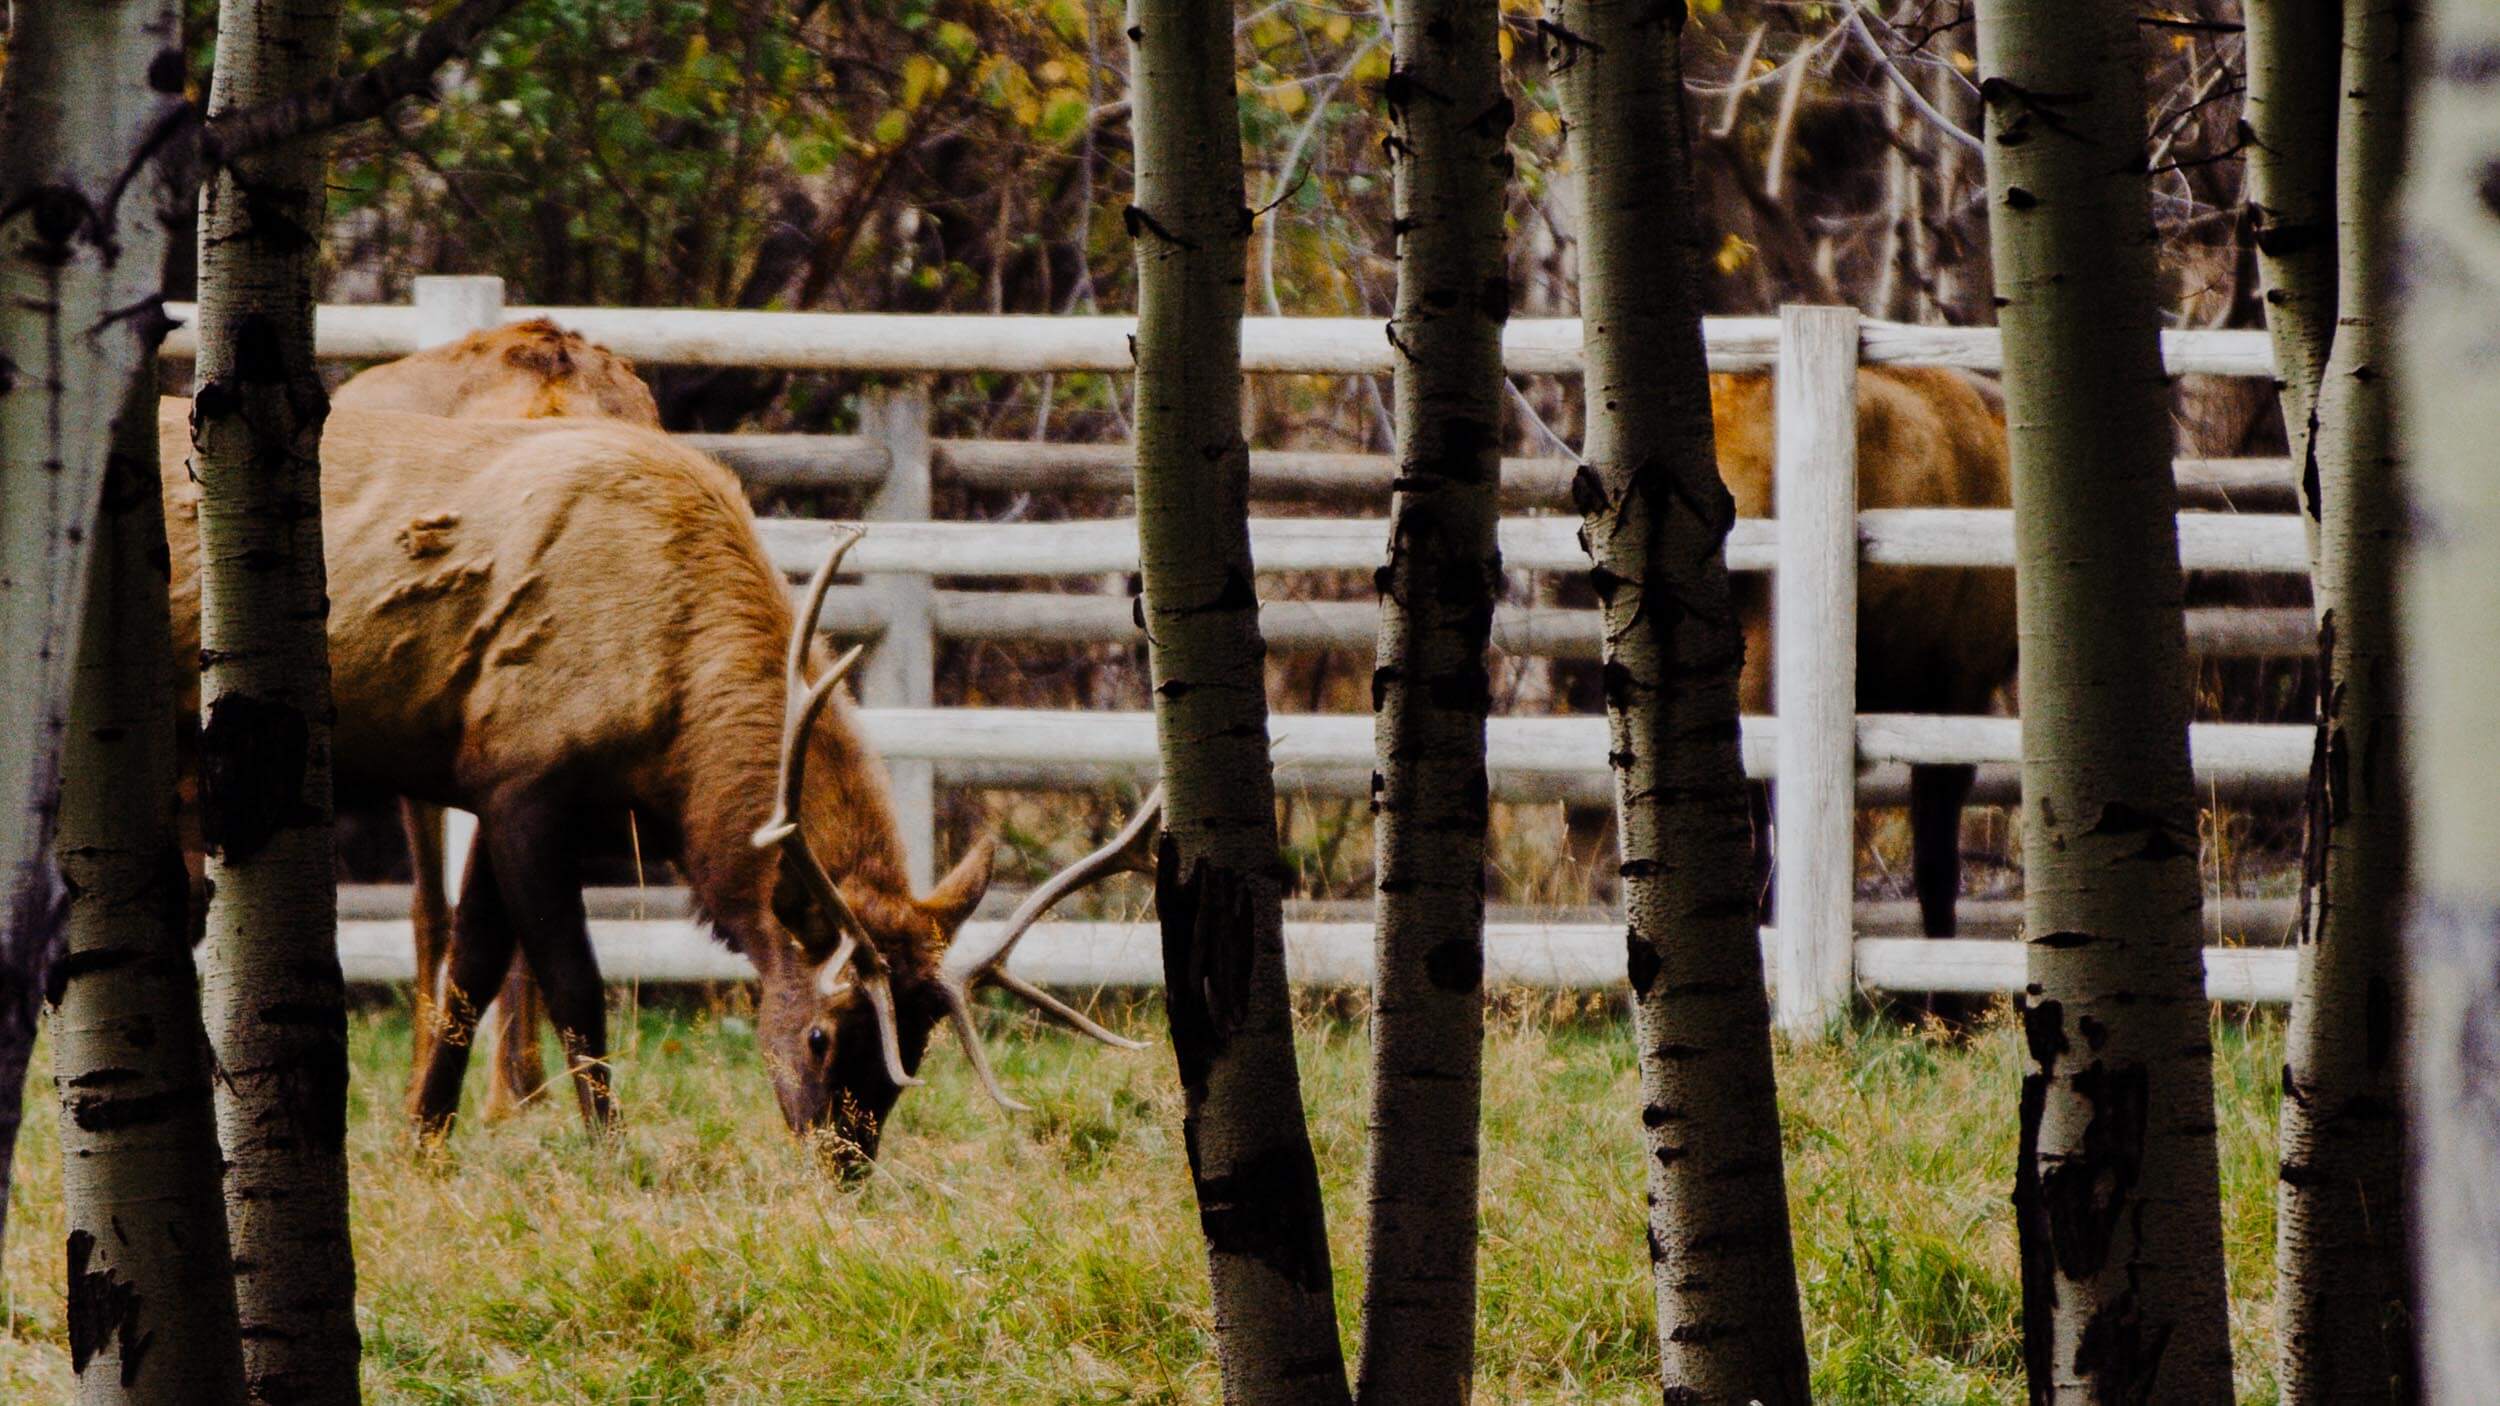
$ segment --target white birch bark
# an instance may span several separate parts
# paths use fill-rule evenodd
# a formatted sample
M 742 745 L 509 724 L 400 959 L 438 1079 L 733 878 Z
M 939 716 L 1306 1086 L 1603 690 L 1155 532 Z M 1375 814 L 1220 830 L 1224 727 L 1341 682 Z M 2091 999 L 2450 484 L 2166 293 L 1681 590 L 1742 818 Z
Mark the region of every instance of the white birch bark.
M 1511 105 L 1501 81 L 1496 0 L 1405 0 L 1394 14 L 1392 79 L 1386 84 L 1399 277 L 1392 331 L 1397 464 L 1373 688 L 1376 730 L 1377 961 L 1371 1029 L 1373 1080 L 1369 1178 L 1370 1228 L 1357 1399 L 1367 1403 L 1464 1404 L 1473 1388 L 1487 783 L 1484 722 L 1492 700 L 1486 650 L 1503 573 L 1495 535 L 1504 384 L 1500 340 L 1510 301 L 1503 228 Z
M 157 399 L 152 375 L 131 388 L 121 415 L 98 523 L 65 759 L 58 855 L 70 899 L 66 950 L 55 975 L 51 1032 L 60 1115 L 70 1348 L 78 1401 L 93 1406 L 218 1406 L 242 1401 L 242 1364 L 199 991 L 190 945 L 189 882 L 174 829 L 175 680 L 168 649 L 168 564 L 157 468 Z
M 1978 9 L 1993 268 L 2003 337 L 2015 511 L 2029 985 L 2022 1006 L 2030 1063 L 2022 1085 L 2015 1205 L 2023 1272 L 2026 1357 L 2033 1402 L 2229 1402 L 2231 1390 L 2207 1008 L 2202 985 L 2197 812 L 2188 752 L 2189 687 L 2152 223 L 2144 167 L 2143 51 L 2134 7 L 2114 1 L 1983 0 Z
M 358 1349 L 344 1141 L 347 1073 L 343 988 L 336 955 L 325 593 L 317 455 L 327 400 L 312 359 L 313 284 L 323 223 L 323 147 L 316 137 L 213 171 L 202 187 L 198 383 L 193 409 L 201 558 L 202 823 L 212 893 L 202 959 L 208 1027 L 218 1062 L 218 1108 L 248 1387 L 254 1397 L 308 1403 L 356 1401 Z M 338 47 L 339 0 L 225 0 L 221 8 L 211 114 L 268 102 L 311 87 L 332 73 Z
M 2411 1237 L 2424 1398 L 2441 1406 L 2486 1401 L 2500 1376 L 2500 1135 L 2500 863 L 2500 655 L 2500 398 L 2491 392 L 2500 375 L 2500 29 L 2500 10 L 2480 0 L 2442 0 L 2429 6 L 2433 44 L 2414 75 L 2416 108 L 2395 263 L 2401 333 L 2395 339 L 2410 522 L 2400 577 L 2405 773 L 2413 805 L 2414 910 L 2406 932 L 2404 1070 L 2410 1131 Z
M 1281 937 L 1282 884 L 1247 509 L 1248 454 L 1241 430 L 1239 343 L 1249 214 L 1243 203 L 1231 7 L 1194 0 L 1133 0 L 1129 13 L 1137 195 L 1126 216 L 1139 261 L 1139 321 L 1135 337 L 1137 500 L 1145 620 L 1167 805 L 1156 883 L 1173 1044 L 1185 1097 L 1184 1135 L 1212 1281 L 1216 1346 L 1228 1403 L 1326 1404 L 1349 1396 L 1335 1320 L 1323 1205 L 1302 1108 Z
M 1636 1007 L 1649 1187 L 1648 1237 L 1666 1400 L 1700 1406 L 1804 1403 L 1809 1386 L 1788 1217 L 1753 875 L 1750 808 L 1738 749 L 1738 680 L 1744 651 L 1723 550 L 1736 513 L 1717 466 L 1697 291 L 1701 256 L 1677 45 L 1682 8 L 1637 0 L 1567 0 L 1549 9 L 1547 58 L 1558 77 L 1582 194 L 1581 304 L 1585 330 L 1586 461 L 1573 485 L 1605 624 L 1603 671 L 1617 797 L 1629 975 Z
M 60 895 L 49 858 L 88 550 L 115 408 L 145 373 L 163 326 L 160 302 L 165 250 L 166 191 L 153 168 L 132 171 L 147 138 L 180 111 L 182 72 L 177 8 L 166 0 L 46 0 L 14 6 L 5 85 L 0 85 L 0 422 L 0 661 L 0 916 L 0 1218 L 45 966 L 59 947 Z

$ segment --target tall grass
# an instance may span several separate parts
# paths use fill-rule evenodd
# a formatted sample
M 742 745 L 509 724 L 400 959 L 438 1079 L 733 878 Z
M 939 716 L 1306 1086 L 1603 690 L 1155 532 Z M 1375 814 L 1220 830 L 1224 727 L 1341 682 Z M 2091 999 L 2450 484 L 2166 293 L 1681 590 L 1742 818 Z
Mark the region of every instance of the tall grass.
M 357 1016 L 351 1136 L 368 1399 L 379 1402 L 1215 1402 L 1201 1259 L 1178 1138 L 1179 1099 L 1167 1055 L 1107 1053 L 999 1012 L 992 1020 L 1003 1071 L 1036 1111 L 1011 1121 L 987 1106 L 951 1050 L 932 1055 L 931 1086 L 905 1096 L 878 1175 L 850 1189 L 828 1183 L 778 1126 L 746 1021 L 714 1010 L 642 1011 L 620 1021 L 619 1084 L 629 1126 L 607 1146 L 587 1141 L 563 1101 L 491 1127 L 465 1123 L 442 1158 L 415 1157 L 396 1113 L 409 1036 L 402 1011 Z M 1963 1047 L 1869 1019 L 1831 1043 L 1782 1048 L 1788 1163 L 1818 1400 L 1835 1403 L 2011 1403 L 2022 1399 L 2009 1187 L 2019 1049 L 2003 1023 Z M 1600 1003 L 1509 1002 L 1488 1036 L 1481 1401 L 1654 1402 L 1633 1055 L 1625 1027 Z M 2226 1020 L 2216 1025 L 2226 1221 L 2243 1399 L 2272 1400 L 2266 1372 L 2278 1022 Z M 66 1392 L 57 1148 L 49 1087 L 38 1080 L 30 1104 L 6 1257 L 7 1335 L 0 1339 L 0 1400 L 60 1400 Z M 1349 1331 L 1357 1302 L 1366 1070 L 1360 1013 L 1313 1007 L 1300 1020 L 1303 1065 Z M 1118 1022 L 1153 1039 L 1160 1009 L 1149 1002 L 1117 1013 Z

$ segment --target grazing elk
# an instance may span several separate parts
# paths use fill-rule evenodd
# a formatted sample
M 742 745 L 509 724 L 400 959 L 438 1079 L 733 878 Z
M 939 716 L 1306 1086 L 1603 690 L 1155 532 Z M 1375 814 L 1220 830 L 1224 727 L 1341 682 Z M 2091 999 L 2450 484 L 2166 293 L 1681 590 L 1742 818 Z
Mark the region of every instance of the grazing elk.
M 937 1021 L 951 1021 L 986 1088 L 1007 1103 L 982 1054 L 968 1006 L 975 985 L 994 981 L 1099 1040 L 1129 1044 L 1000 969 L 1013 942 L 1049 904 L 1099 875 L 1142 865 L 1155 814 L 1149 805 L 1116 843 L 1039 890 L 995 937 L 976 946 L 954 941 L 989 881 L 992 844 L 978 843 L 929 894 L 912 893 L 881 763 L 864 745 L 835 686 L 856 652 L 802 685 L 834 552 L 796 615 L 736 482 L 718 465 L 645 428 L 596 421 L 474 422 L 339 409 L 322 440 L 337 780 L 479 814 L 481 834 L 456 913 L 441 1026 L 411 1103 L 420 1130 L 449 1130 L 478 1017 L 521 948 L 541 983 L 590 1124 L 611 1121 L 602 985 L 587 930 L 572 841 L 574 816 L 630 808 L 647 839 L 674 855 L 715 934 L 753 963 L 760 981 L 759 1041 L 783 1116 L 796 1132 L 823 1135 L 837 1165 L 874 1156 L 884 1117 L 913 1076 Z M 187 404 L 174 400 L 160 416 L 178 654 L 195 661 L 198 647 L 196 493 L 186 471 Z
M 2016 644 L 2012 571 L 2004 569 L 1868 566 L 1859 574 L 1857 624 L 1857 708 L 1862 712 L 1983 713 L 2014 673 Z M 1928 507 L 2003 508 L 2010 505 L 2010 471 L 2002 400 L 1991 384 L 1952 369 L 1861 368 L 1857 383 L 1857 459 L 1860 508 Z M 1928 936 L 1953 936 L 1960 879 L 1960 816 L 1976 771 L 1969 765 L 1913 766 L 1910 799 L 1914 886 Z M 1774 451 L 1773 386 L 1765 374 L 1712 376 L 1714 427 L 1721 470 L 1741 516 L 1771 516 Z M 1768 713 L 1771 695 L 1768 589 L 1762 577 L 1737 578 L 1747 643 L 1740 706 L 1748 714 Z
M 463 419 L 601 418 L 659 429 L 656 401 L 629 361 L 541 317 L 476 332 L 460 340 L 368 369 L 349 379 L 332 394 L 333 408 L 400 412 Z M 429 1058 L 451 929 L 450 903 L 444 887 L 444 813 L 441 807 L 410 800 L 400 804 L 412 865 L 411 919 L 415 942 L 413 1082 Z M 542 1088 L 546 1074 L 537 1036 L 545 1010 L 524 958 L 517 957 L 495 1004 L 495 1055 L 485 1097 L 489 1117 L 518 1108 Z

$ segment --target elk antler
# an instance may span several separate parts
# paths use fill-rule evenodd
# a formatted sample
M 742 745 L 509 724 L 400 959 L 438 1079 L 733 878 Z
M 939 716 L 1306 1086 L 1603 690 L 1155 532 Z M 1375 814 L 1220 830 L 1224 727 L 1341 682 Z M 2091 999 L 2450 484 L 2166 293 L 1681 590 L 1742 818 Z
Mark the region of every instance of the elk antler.
M 1145 1046 L 1113 1033 L 1056 998 L 1005 970 L 1004 961 L 1028 930 L 1059 901 L 1091 883 L 1118 872 L 1152 873 L 1164 793 L 1159 786 L 1112 840 L 1035 888 L 989 940 L 977 944 L 959 940 L 949 947 L 941 963 L 937 984 L 948 1006 L 950 1020 L 980 1080 L 994 1101 L 1014 1112 L 1024 1107 L 1006 1094 L 985 1058 L 971 1015 L 970 1000 L 974 988 L 984 980 L 995 983 L 1084 1034 L 1111 1046 L 1135 1050 Z
M 798 822 L 807 736 L 833 688 L 856 666 L 865 646 L 848 649 L 814 684 L 804 682 L 805 651 L 833 575 L 861 534 L 855 531 L 835 545 L 812 579 L 805 603 L 795 621 L 785 666 L 787 702 L 775 812 L 752 838 L 757 848 L 779 847 L 818 904 L 829 914 L 841 935 L 840 945 L 822 969 L 831 974 L 856 961 L 862 990 L 875 1015 L 888 1078 L 899 1087 L 920 1083 L 904 1067 L 895 1013 L 890 966 L 814 852 Z

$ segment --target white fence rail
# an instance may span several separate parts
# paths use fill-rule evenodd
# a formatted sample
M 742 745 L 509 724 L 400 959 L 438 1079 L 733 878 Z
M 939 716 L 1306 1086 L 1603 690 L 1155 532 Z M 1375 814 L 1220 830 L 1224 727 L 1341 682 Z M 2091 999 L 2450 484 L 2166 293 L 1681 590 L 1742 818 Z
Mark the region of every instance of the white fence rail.
M 1712 369 L 1779 371 L 1778 521 L 1740 521 L 1727 542 L 1731 570 L 1775 573 L 1778 721 L 1747 718 L 1743 749 L 1749 775 L 1784 779 L 1776 929 L 1765 933 L 1779 1022 L 1794 1031 L 1820 1029 L 1858 984 L 1904 990 L 1999 991 L 2021 986 L 2024 954 L 2016 942 L 1865 937 L 1853 895 L 1851 802 L 1898 801 L 1903 764 L 1978 763 L 1981 799 L 2010 798 L 2021 725 L 2006 718 L 1852 717 L 1855 574 L 1861 565 L 2010 567 L 2012 519 L 2005 511 L 1855 508 L 1855 366 L 1881 364 L 2000 368 L 1996 331 L 1882 324 L 1830 309 L 1788 309 L 1778 318 L 1711 319 L 1703 331 Z M 1009 524 L 927 521 L 935 476 L 979 487 L 1117 494 L 1127 487 L 1126 446 L 931 441 L 925 392 L 907 387 L 868 398 L 860 435 L 689 436 L 760 486 L 852 486 L 866 491 L 867 534 L 847 564 L 865 583 L 835 592 L 820 625 L 879 642 L 862 684 L 866 728 L 896 771 L 917 872 L 929 866 L 931 793 L 938 783 L 1066 789 L 1149 774 L 1156 763 L 1150 715 L 934 707 L 934 642 L 943 637 L 1038 641 L 1135 640 L 1127 601 L 1118 595 L 936 589 L 940 578 L 993 583 L 1135 572 L 1136 526 L 1124 518 Z M 418 279 L 412 306 L 322 307 L 317 320 L 318 354 L 337 361 L 392 358 L 497 323 L 544 316 L 642 362 L 885 374 L 1129 372 L 1133 319 L 504 307 L 499 279 Z M 1498 717 L 1488 743 L 1496 800 L 1605 804 L 1610 788 L 1601 718 Z M 1562 986 L 1608 986 L 1622 979 L 1622 935 L 1612 924 L 1496 924 L 1488 929 L 1488 980 Z M 1243 329 L 1243 370 L 1255 374 L 1386 374 L 1394 367 L 1383 323 L 1371 320 L 1250 318 Z M 1151 930 L 1139 924 L 1047 924 L 1018 953 L 1019 973 L 1052 984 L 1148 984 L 1160 979 Z M 2181 564 L 2192 571 L 2298 575 L 2308 567 L 2303 529 L 2290 514 L 2190 510 L 2179 515 Z M 1322 793 L 1365 795 L 1373 759 L 1367 716 L 1277 715 L 1271 726 L 1281 784 Z M 2308 728 L 2200 725 L 2191 736 L 2199 783 L 2295 795 L 2310 761 Z M 1380 562 L 1386 522 L 1373 518 L 1259 518 L 1252 544 L 1262 574 L 1370 571 Z M 739 962 L 675 918 L 596 922 L 606 969 L 640 980 L 733 979 Z M 1386 456 L 1261 450 L 1251 455 L 1255 496 L 1386 509 Z M 2191 636 L 2206 652 L 2245 655 L 2305 651 L 2305 610 L 2192 614 Z M 2179 460 L 2183 497 L 2233 507 L 2289 501 L 2283 460 Z M 2163 334 L 2170 372 L 2271 377 L 2271 348 L 2263 332 L 2183 331 Z M 1368 981 L 1369 926 L 1307 921 L 1287 932 L 1297 980 Z M 1571 573 L 1586 567 L 1573 517 L 1518 515 L 1501 522 L 1503 560 L 1516 572 Z M 1283 643 L 1336 647 L 1369 643 L 1372 607 L 1356 602 L 1271 602 L 1262 612 Z M 1593 612 L 1508 609 L 1496 620 L 1497 645 L 1514 653 L 1586 658 L 1594 652 Z M 1504 333 L 1511 374 L 1577 376 L 1582 365 L 1576 319 L 1514 319 Z M 2289 952 L 2209 948 L 2209 993 L 2220 1000 L 2288 1000 Z M 341 927 L 351 977 L 397 980 L 408 972 L 405 922 L 353 917 Z M 1569 460 L 1513 459 L 1504 464 L 1505 508 L 1530 513 L 1566 503 Z M 762 529 L 774 562 L 795 577 L 812 572 L 841 523 L 768 519 Z M 168 339 L 168 356 L 192 354 L 187 326 Z

